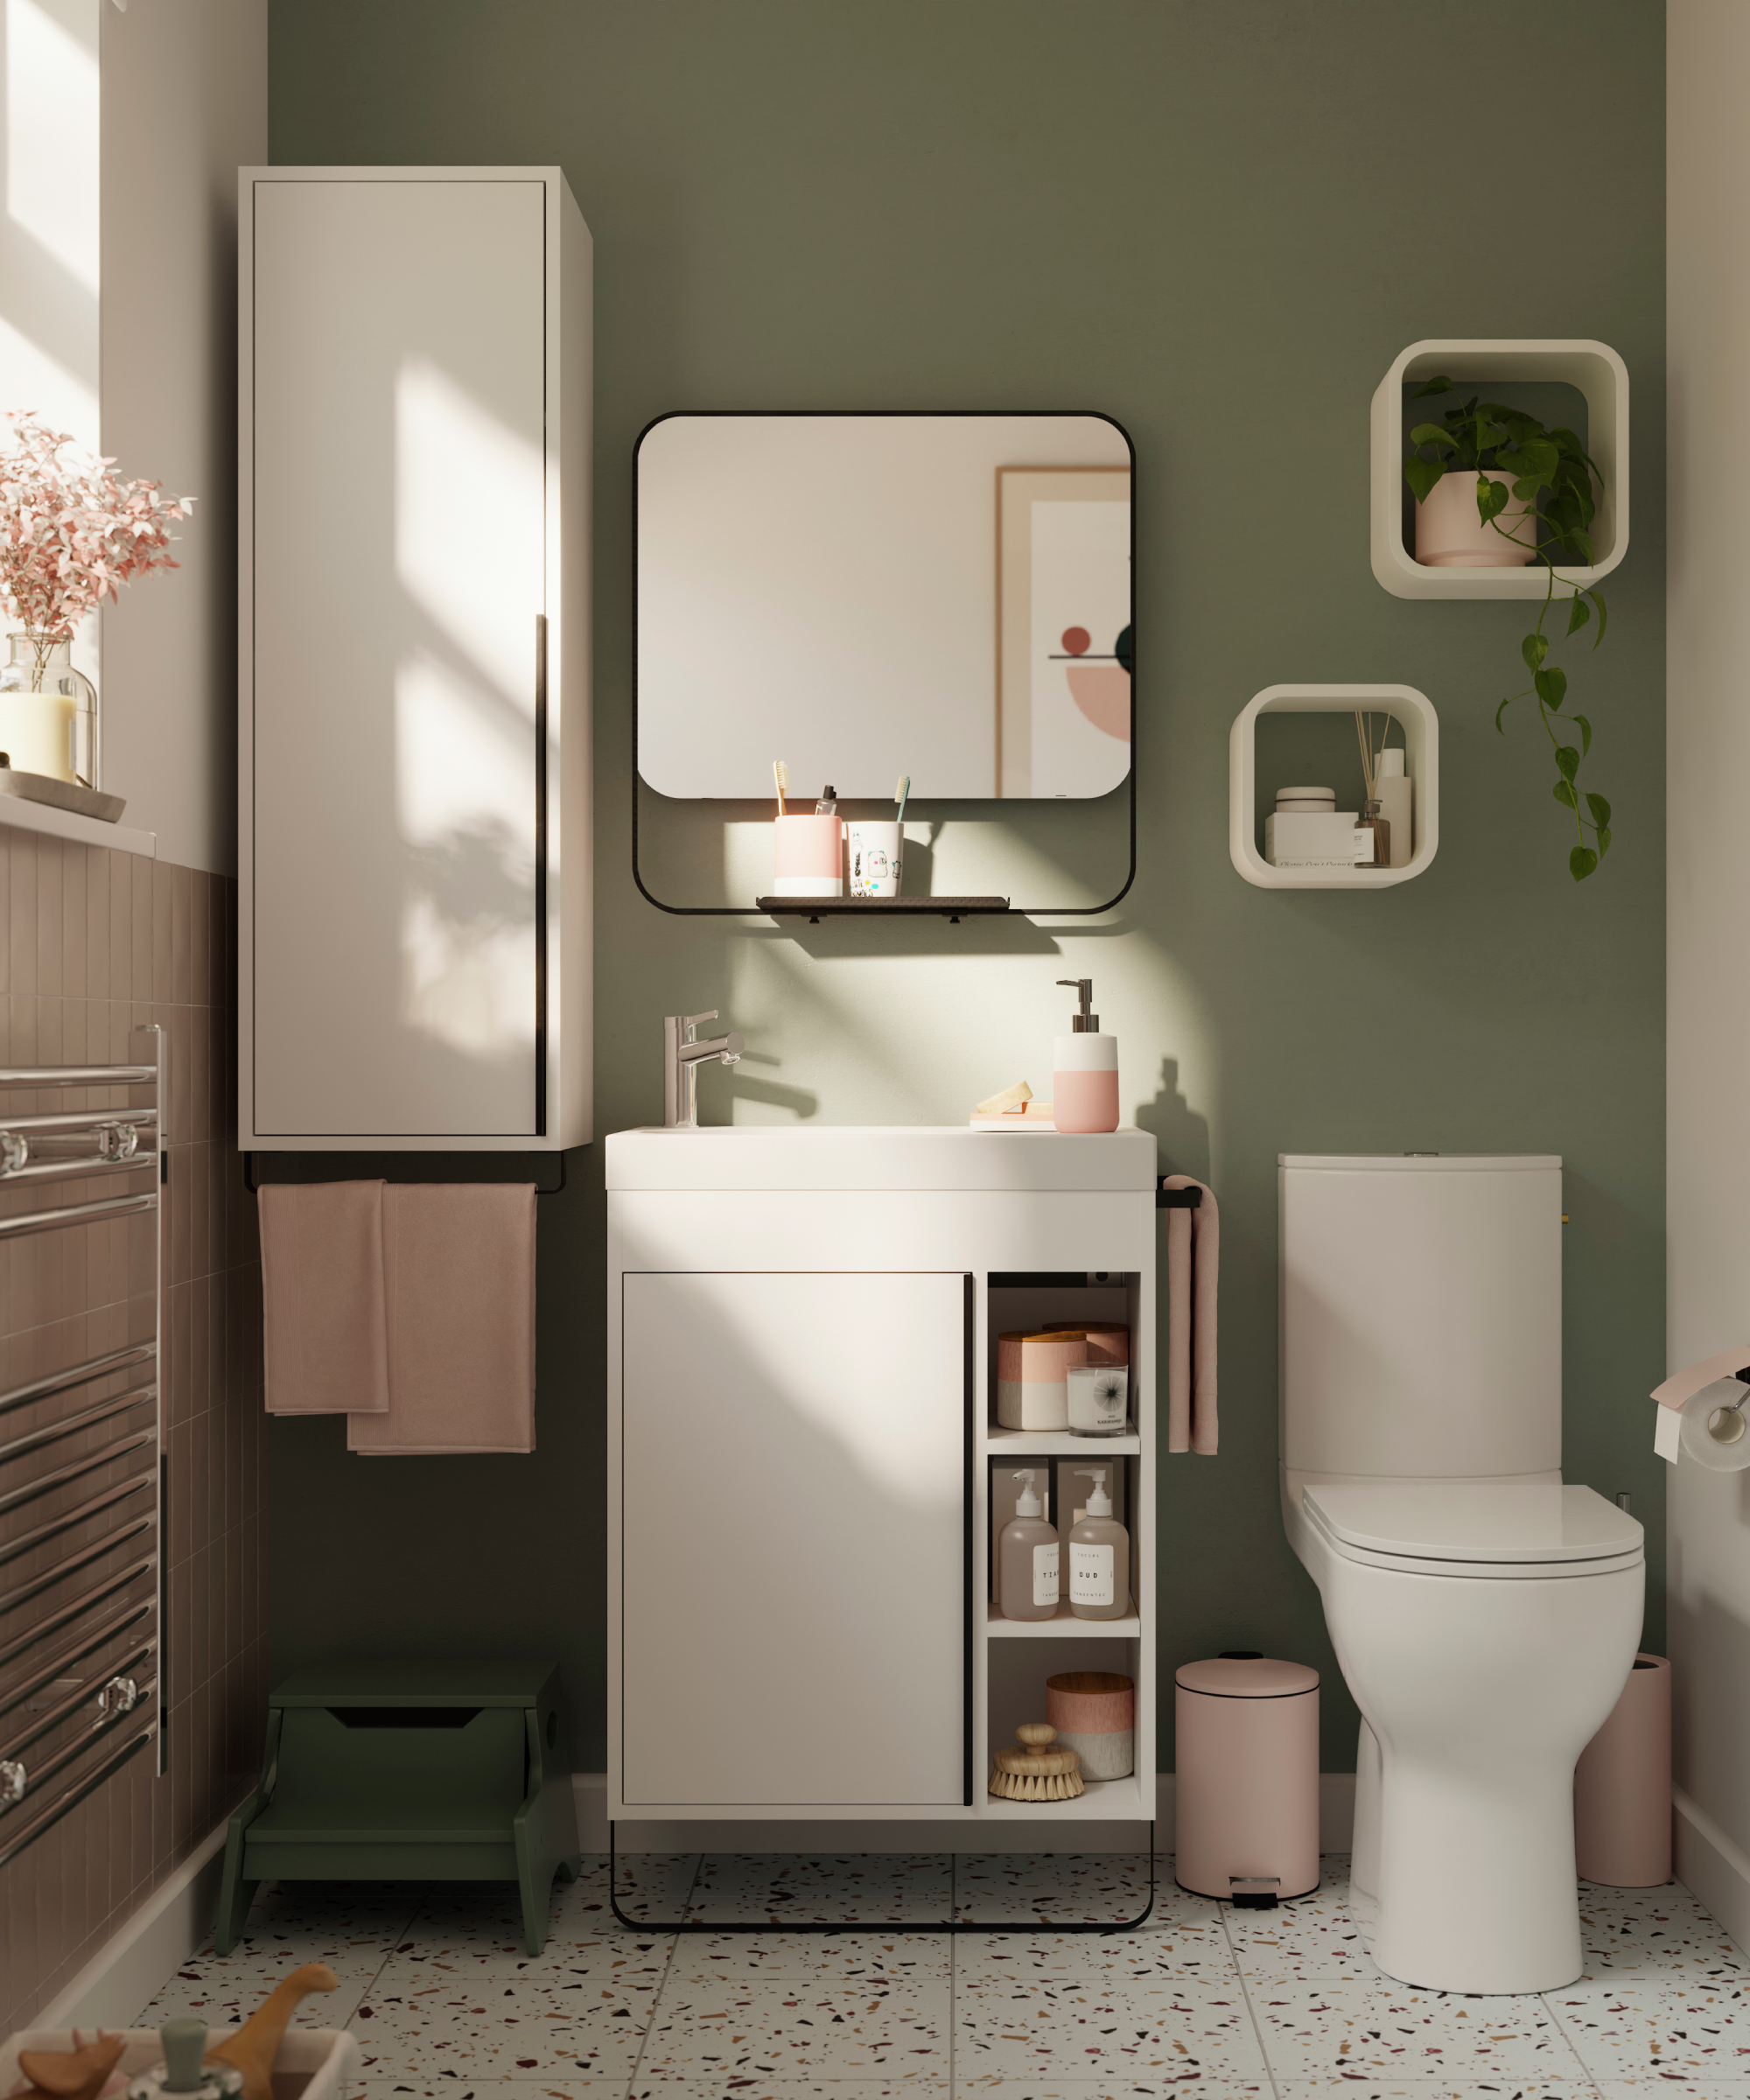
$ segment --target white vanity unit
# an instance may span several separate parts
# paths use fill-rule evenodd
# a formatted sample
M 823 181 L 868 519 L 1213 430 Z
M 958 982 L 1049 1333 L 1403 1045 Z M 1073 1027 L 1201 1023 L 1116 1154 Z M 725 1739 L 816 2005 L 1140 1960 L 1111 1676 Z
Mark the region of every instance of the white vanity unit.
M 741 1128 L 625 1130 L 608 1137 L 610 1701 L 608 1815 L 616 1819 L 1152 1820 L 1154 1813 L 1155 1140 L 1136 1129 L 1085 1137 L 955 1128 Z M 1130 1615 L 1112 1621 L 1007 1620 L 991 1602 L 990 1540 L 992 1475 L 1016 1465 L 1055 1472 L 1054 1463 L 1113 1466 L 1132 1550 Z M 1045 1712 L 1046 1676 L 1068 1670 L 1123 1671 L 1137 1684 L 1136 1773 L 1046 1807 L 989 1796 L 990 1752 Z M 999 1331 L 1088 1322 L 1130 1326 L 1131 1420 L 1125 1436 L 1102 1439 L 997 1427 L 996 1349 Z

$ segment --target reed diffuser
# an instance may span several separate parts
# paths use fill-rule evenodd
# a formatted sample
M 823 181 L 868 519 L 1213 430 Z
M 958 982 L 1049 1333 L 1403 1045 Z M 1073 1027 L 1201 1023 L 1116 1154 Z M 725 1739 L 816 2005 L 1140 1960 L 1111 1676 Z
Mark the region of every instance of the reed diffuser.
M 1372 866 L 1384 869 L 1391 864 L 1390 822 L 1382 816 L 1379 788 L 1379 762 L 1394 718 L 1389 713 L 1382 717 L 1377 747 L 1374 745 L 1373 715 L 1357 709 L 1355 718 L 1365 793 L 1364 814 L 1356 825 L 1357 830 L 1369 830 L 1373 836 Z

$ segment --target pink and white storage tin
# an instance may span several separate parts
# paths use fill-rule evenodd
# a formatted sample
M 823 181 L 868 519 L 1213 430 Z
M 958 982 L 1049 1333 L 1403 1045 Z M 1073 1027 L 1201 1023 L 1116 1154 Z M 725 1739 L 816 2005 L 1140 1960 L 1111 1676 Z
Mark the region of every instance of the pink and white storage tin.
M 1111 1672 L 1073 1671 L 1051 1676 L 1046 1679 L 1046 1720 L 1057 1732 L 1057 1744 L 1077 1751 L 1084 1780 L 1115 1780 L 1130 1775 L 1134 1768 L 1135 1690 L 1132 1678 Z
M 1130 1332 L 1125 1326 L 1096 1326 L 1000 1334 L 998 1352 L 998 1421 L 1000 1427 L 1033 1431 L 1066 1431 L 1068 1426 L 1068 1372 L 1070 1367 L 1088 1364 L 1129 1365 Z

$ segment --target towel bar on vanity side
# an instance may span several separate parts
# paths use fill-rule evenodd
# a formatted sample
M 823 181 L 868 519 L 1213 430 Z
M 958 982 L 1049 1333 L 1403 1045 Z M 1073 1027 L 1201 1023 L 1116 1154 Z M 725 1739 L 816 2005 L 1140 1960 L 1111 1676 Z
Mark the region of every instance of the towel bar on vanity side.
M 1196 1209 L 1200 1208 L 1201 1187 L 1194 1186 L 1171 1189 L 1166 1186 L 1166 1178 L 1162 1177 L 1157 1183 L 1155 1201 L 1157 1209 Z
M 559 1165 L 559 1174 L 556 1182 L 550 1186 L 536 1182 L 532 1183 L 537 1196 L 547 1196 L 564 1192 L 568 1180 L 568 1152 L 561 1150 L 557 1155 Z M 248 1194 L 257 1196 L 262 1185 L 256 1172 L 256 1162 L 260 1154 L 251 1151 L 244 1151 L 242 1154 L 244 1170 L 244 1185 Z
M 9 1183 L 73 1179 L 98 1185 L 117 1175 L 150 1175 L 148 1188 L 0 1217 L 0 1240 L 149 1214 L 155 1226 L 152 1335 L 0 1393 L 0 1418 L 28 1408 L 39 1412 L 30 1427 L 0 1439 L 0 1618 L 36 1603 L 30 1627 L 0 1647 L 0 1670 L 24 1659 L 23 1671 L 0 1696 L 0 1868 L 4 1866 L 152 1742 L 164 1775 L 168 1676 L 164 1660 L 165 1479 L 158 1338 L 163 1331 L 163 1239 L 167 1047 L 161 1029 L 135 1031 L 135 1047 L 151 1046 L 151 1062 L 0 1068 L 0 1089 L 152 1089 L 153 1104 L 0 1115 L 0 1190 Z M 51 1514 L 15 1531 L 8 1520 L 47 1497 Z M 75 1484 L 109 1474 L 94 1492 Z M 85 1389 L 114 1382 L 94 1400 Z M 73 1456 L 54 1452 L 72 1441 Z

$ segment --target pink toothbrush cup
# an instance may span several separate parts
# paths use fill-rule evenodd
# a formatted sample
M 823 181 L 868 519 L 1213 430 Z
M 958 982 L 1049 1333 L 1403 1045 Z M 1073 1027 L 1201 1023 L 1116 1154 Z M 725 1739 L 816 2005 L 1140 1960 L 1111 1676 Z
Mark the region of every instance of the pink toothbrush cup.
M 837 815 L 785 815 L 774 820 L 774 893 L 780 896 L 838 896 L 843 894 L 842 821 Z

